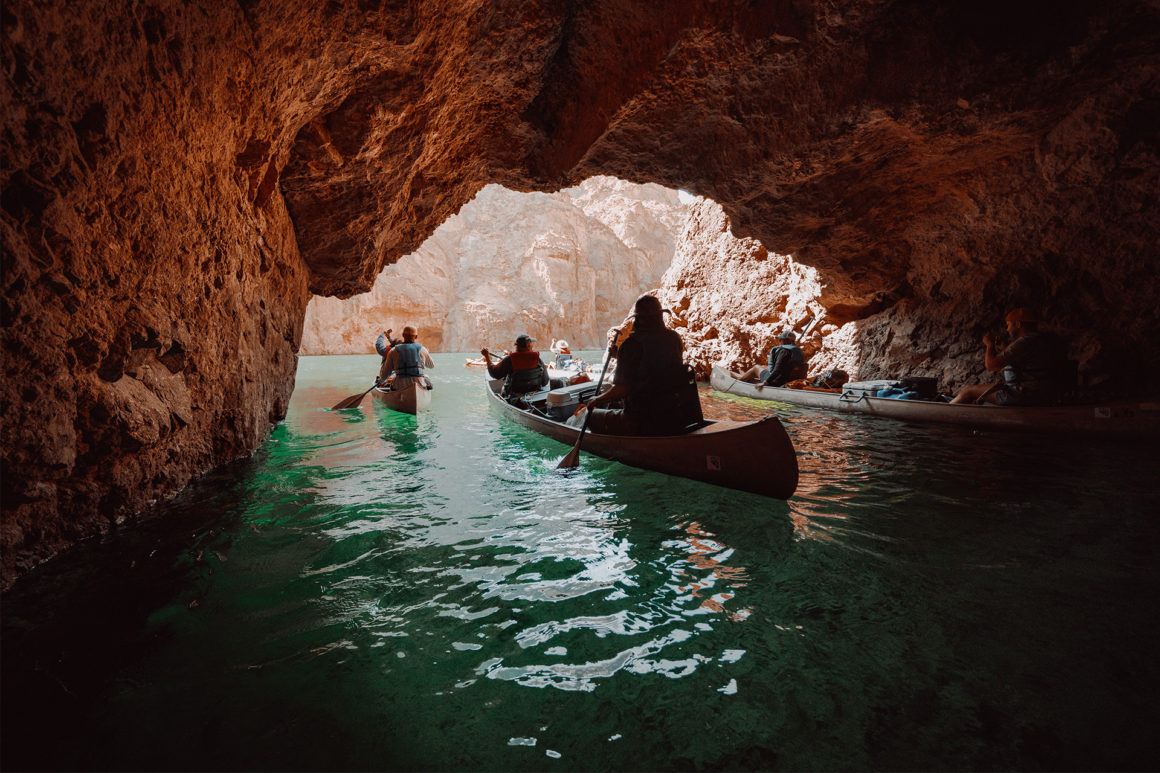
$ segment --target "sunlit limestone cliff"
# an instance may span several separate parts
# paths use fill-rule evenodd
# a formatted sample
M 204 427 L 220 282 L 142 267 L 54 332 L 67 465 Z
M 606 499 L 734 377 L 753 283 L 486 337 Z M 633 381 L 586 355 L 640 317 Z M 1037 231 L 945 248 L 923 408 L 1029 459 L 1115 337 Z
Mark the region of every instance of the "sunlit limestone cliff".
M 397 337 L 405 324 L 417 327 L 421 341 L 433 351 L 473 351 L 485 346 L 510 349 L 517 335 L 528 332 L 546 352 L 553 338 L 566 339 L 574 349 L 602 347 L 608 327 L 620 323 L 638 295 L 657 287 L 672 258 L 690 206 L 680 202 L 677 192 L 654 185 L 636 185 L 597 176 L 576 187 L 552 194 L 519 194 L 491 184 L 435 231 L 420 249 L 383 270 L 370 292 L 345 299 L 315 297 L 307 307 L 300 354 L 346 354 L 374 352 L 373 341 L 387 327 Z

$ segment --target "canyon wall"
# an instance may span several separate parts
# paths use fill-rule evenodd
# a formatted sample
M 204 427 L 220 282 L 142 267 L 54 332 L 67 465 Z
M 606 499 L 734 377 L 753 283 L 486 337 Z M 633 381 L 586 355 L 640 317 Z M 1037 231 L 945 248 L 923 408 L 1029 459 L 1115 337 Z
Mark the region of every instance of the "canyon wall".
M 545 352 L 554 337 L 567 340 L 574 349 L 603 348 L 608 328 L 620 323 L 638 295 L 657 287 L 671 262 L 690 206 L 680 202 L 677 192 L 655 185 L 634 185 L 608 177 L 594 177 L 575 187 L 552 194 L 515 192 L 490 184 L 434 232 L 417 251 L 386 267 L 376 279 L 372 291 L 345 299 L 314 297 L 307 308 L 299 354 L 372 354 L 374 339 L 386 328 L 397 338 L 406 323 L 417 327 L 422 342 L 433 351 L 471 352 L 487 345 L 496 351 L 513 348 L 516 335 L 527 332 Z
M 5 583 L 73 541 L 114 527 L 207 468 L 251 451 L 284 412 L 309 295 L 348 297 L 370 289 L 382 268 L 411 253 L 489 183 L 520 192 L 561 190 L 598 174 L 689 191 L 718 202 L 734 236 L 764 245 L 731 269 L 737 277 L 783 258 L 816 272 L 824 326 L 867 372 L 904 365 L 958 374 L 979 366 L 978 339 L 1011 306 L 1032 305 L 1074 336 L 1073 351 L 1089 373 L 1131 384 L 1155 383 L 1160 355 L 1155 271 L 1160 240 L 1160 9 L 1153 0 L 1077 3 L 934 0 L 595 0 L 586 4 L 556 0 L 335 0 L 321 4 L 271 0 L 12 0 L 1 7 L 0 242 L 3 258 L 0 340 L 3 344 L 0 568 Z M 745 341 L 716 322 L 721 356 L 742 357 Z M 739 328 L 800 313 L 793 303 L 767 320 L 729 309 Z

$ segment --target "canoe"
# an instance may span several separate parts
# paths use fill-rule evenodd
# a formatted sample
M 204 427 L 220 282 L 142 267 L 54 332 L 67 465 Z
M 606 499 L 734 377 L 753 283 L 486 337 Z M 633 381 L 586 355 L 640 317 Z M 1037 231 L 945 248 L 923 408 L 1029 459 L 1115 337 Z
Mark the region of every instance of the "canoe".
M 430 406 L 432 391 L 413 382 L 409 387 L 397 391 L 378 388 L 373 389 L 375 398 L 391 409 L 397 411 L 414 415 Z
M 848 413 L 866 414 L 908 421 L 948 423 L 984 428 L 1075 431 L 1123 435 L 1160 435 L 1160 402 L 1127 402 L 1042 406 L 999 406 L 991 404 L 953 404 L 941 402 L 870 397 L 850 391 L 836 392 L 766 387 L 759 390 L 754 384 L 737 380 L 721 367 L 713 366 L 709 384 L 717 391 L 751 398 Z
M 633 466 L 779 499 L 788 499 L 795 491 L 798 481 L 797 453 L 778 418 L 771 416 L 752 422 L 705 420 L 699 428 L 685 434 L 674 436 L 629 436 L 586 433 L 580 451 Z M 575 444 L 580 430 L 544 415 L 548 391 L 544 390 L 531 398 L 532 411 L 514 406 L 499 396 L 503 380 L 489 380 L 487 389 L 490 403 L 496 411 L 519 424 L 571 447 Z

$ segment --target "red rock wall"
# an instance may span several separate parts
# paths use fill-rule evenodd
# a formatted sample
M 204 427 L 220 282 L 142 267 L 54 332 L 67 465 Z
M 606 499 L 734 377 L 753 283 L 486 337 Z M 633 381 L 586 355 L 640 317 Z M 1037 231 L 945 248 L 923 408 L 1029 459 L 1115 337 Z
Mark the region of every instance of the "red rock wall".
M 843 342 L 862 362 L 887 369 L 978 362 L 978 336 L 1012 305 L 1035 305 L 1077 335 L 1076 349 L 1090 370 L 1112 373 L 1131 351 L 1153 379 L 1159 357 L 1155 273 L 1159 228 L 1160 10 L 1145 0 L 1092 3 L 859 0 L 648 0 L 441 2 L 243 0 L 237 3 L 17 0 L 4 4 L 0 124 L 3 272 L 3 575 L 6 582 L 39 558 L 122 520 L 203 470 L 253 449 L 286 406 L 308 292 L 346 296 L 368 289 L 381 267 L 412 251 L 487 182 L 518 190 L 556 190 L 598 173 L 685 189 L 720 201 L 736 236 L 757 238 L 769 253 L 818 269 L 826 318 L 837 326 L 858 321 L 858 335 Z

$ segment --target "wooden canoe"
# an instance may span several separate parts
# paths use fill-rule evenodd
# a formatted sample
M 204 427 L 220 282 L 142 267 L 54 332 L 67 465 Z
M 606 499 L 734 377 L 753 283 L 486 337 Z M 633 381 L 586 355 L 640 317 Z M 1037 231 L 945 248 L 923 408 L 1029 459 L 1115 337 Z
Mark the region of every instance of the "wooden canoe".
M 714 365 L 710 379 L 710 386 L 717 391 L 760 400 L 776 401 L 802 406 L 842 412 L 866 414 L 908 421 L 950 423 L 985 428 L 1075 431 L 1128 435 L 1160 435 L 1160 402 L 1128 402 L 1076 405 L 1034 406 L 999 406 L 991 404 L 954 404 L 939 402 L 868 397 L 851 392 L 835 392 L 767 387 L 758 390 L 755 384 L 739 381 L 724 369 Z
M 431 390 L 413 382 L 411 385 L 401 390 L 382 389 L 377 387 L 373 390 L 375 398 L 391 409 L 397 411 L 414 415 L 430 406 L 431 400 Z
M 797 453 L 778 418 L 771 416 L 754 422 L 707 420 L 702 427 L 686 434 L 675 436 L 630 436 L 587 433 L 581 447 L 581 454 L 588 453 L 632 466 L 780 499 L 788 499 L 795 491 L 798 481 Z M 503 380 L 490 380 L 487 385 L 490 404 L 500 413 L 525 427 L 569 446 L 574 446 L 580 430 L 536 412 L 544 410 L 547 391 L 541 392 L 531 400 L 534 411 L 513 406 L 499 396 Z

